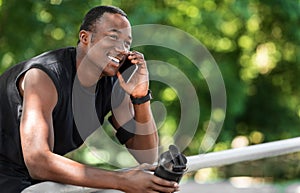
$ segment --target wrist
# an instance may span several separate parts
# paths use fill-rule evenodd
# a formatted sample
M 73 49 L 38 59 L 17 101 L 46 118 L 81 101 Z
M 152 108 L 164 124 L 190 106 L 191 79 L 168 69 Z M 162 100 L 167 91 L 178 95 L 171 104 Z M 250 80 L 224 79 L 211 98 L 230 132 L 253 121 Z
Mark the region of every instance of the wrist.
M 117 171 L 117 182 L 116 187 L 117 185 L 116 189 L 121 191 L 125 192 L 127 183 L 127 178 L 125 176 L 125 171 Z
M 139 105 L 147 102 L 151 100 L 152 99 L 153 99 L 151 90 L 149 89 L 146 95 L 141 97 L 136 97 L 132 95 L 130 95 L 130 97 L 132 104 L 137 105 L 135 104 Z

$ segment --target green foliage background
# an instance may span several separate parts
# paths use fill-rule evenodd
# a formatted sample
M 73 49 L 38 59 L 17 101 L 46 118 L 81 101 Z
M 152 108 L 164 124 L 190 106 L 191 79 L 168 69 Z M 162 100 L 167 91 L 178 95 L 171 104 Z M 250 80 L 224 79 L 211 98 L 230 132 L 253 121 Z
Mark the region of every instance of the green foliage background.
M 143 1 L 125 0 L 21 0 L 0 0 L 0 73 L 16 63 L 48 50 L 63 47 L 76 45 L 78 30 L 83 16 L 91 7 L 102 4 L 110 4 L 121 7 L 128 15 L 132 25 L 145 24 L 162 24 L 172 26 L 188 32 L 199 40 L 211 53 L 219 66 L 225 82 L 227 97 L 227 110 L 224 125 L 219 137 L 212 151 L 218 151 L 232 148 L 232 142 L 240 140 L 250 145 L 299 136 L 300 114 L 300 86 L 299 82 L 300 70 L 300 0 L 255 0 L 251 1 L 241 0 L 147 0 Z M 192 142 L 184 152 L 188 155 L 198 154 L 206 122 L 210 116 L 210 101 L 209 92 L 204 80 L 199 80 L 199 76 L 193 67 L 189 65 L 185 58 L 178 56 L 170 50 L 159 49 L 154 52 L 152 47 L 141 48 L 147 59 L 155 59 L 165 61 L 171 61 L 188 76 L 198 92 L 201 109 L 200 125 Z M 217 171 L 218 176 L 225 177 L 237 175 L 270 176 L 275 179 L 282 180 L 300 177 L 298 162 L 299 158 L 298 153 L 271 159 L 248 163 L 249 168 L 236 165 L 221 168 Z M 156 95 L 156 99 L 164 102 L 169 113 L 166 124 L 160 132 L 162 137 L 167 135 L 171 136 L 180 116 L 180 105 L 177 98 L 172 96 L 172 92 L 162 85 L 152 84 L 153 90 Z M 91 157 L 83 159 L 86 154 L 86 149 L 84 148 L 68 156 L 70 156 L 80 161 L 100 165 L 97 161 L 91 161 Z M 259 170 L 263 172 L 253 172 Z

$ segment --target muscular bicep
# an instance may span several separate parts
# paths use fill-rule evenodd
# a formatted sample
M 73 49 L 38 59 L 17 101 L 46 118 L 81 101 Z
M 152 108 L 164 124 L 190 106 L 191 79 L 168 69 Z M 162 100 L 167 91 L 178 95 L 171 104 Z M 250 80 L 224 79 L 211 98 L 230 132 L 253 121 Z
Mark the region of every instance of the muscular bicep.
M 53 151 L 54 139 L 52 120 L 52 112 L 57 102 L 57 92 L 53 82 L 46 73 L 41 70 L 37 69 L 32 69 L 25 73 L 23 81 L 23 111 L 20 126 L 21 141 L 24 158 L 25 162 L 36 155 L 42 152 Z

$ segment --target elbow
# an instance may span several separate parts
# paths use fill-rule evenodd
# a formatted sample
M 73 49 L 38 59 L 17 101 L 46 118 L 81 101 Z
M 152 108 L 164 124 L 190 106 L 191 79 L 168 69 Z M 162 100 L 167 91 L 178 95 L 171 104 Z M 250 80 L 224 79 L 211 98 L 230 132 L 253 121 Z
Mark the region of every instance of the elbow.
M 148 164 L 152 164 L 157 161 L 158 153 L 157 154 L 157 149 L 150 149 L 148 150 L 136 150 L 134 151 L 136 152 L 132 153 L 139 164 L 148 163 Z
M 149 135 L 139 135 L 137 134 L 126 142 L 126 146 L 130 153 L 135 157 L 136 161 L 140 163 L 144 163 L 153 164 L 158 158 L 158 136 L 157 132 L 155 132 Z
M 24 155 L 24 160 L 30 176 L 34 179 L 37 180 L 46 180 L 49 169 L 47 162 L 47 158 L 46 157 L 43 153 L 33 153 L 31 154 L 26 156 L 26 158 Z
M 136 148 L 140 146 L 136 145 L 134 145 L 128 146 L 127 144 L 128 151 L 131 153 L 139 164 L 145 163 L 152 164 L 157 161 L 158 157 L 158 147 L 156 146 L 151 146 L 140 148 Z
M 158 154 L 156 149 L 151 149 L 153 150 L 149 150 L 148 153 L 149 154 L 147 157 L 147 155 L 143 157 L 143 156 L 139 159 L 139 163 L 142 164 L 142 163 L 155 164 L 153 163 L 157 162 Z

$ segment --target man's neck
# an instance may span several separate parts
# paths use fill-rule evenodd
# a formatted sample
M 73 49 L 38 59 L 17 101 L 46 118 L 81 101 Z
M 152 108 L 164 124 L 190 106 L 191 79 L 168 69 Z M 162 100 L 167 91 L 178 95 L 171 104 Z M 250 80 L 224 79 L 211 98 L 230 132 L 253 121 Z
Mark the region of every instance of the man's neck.
M 85 56 L 86 56 L 80 48 L 78 49 L 77 47 L 76 62 L 77 76 L 80 83 L 83 87 L 90 88 L 95 86 L 98 81 L 102 76 L 101 74 L 97 73 L 98 70 L 93 68 L 96 65 L 91 64 Z

